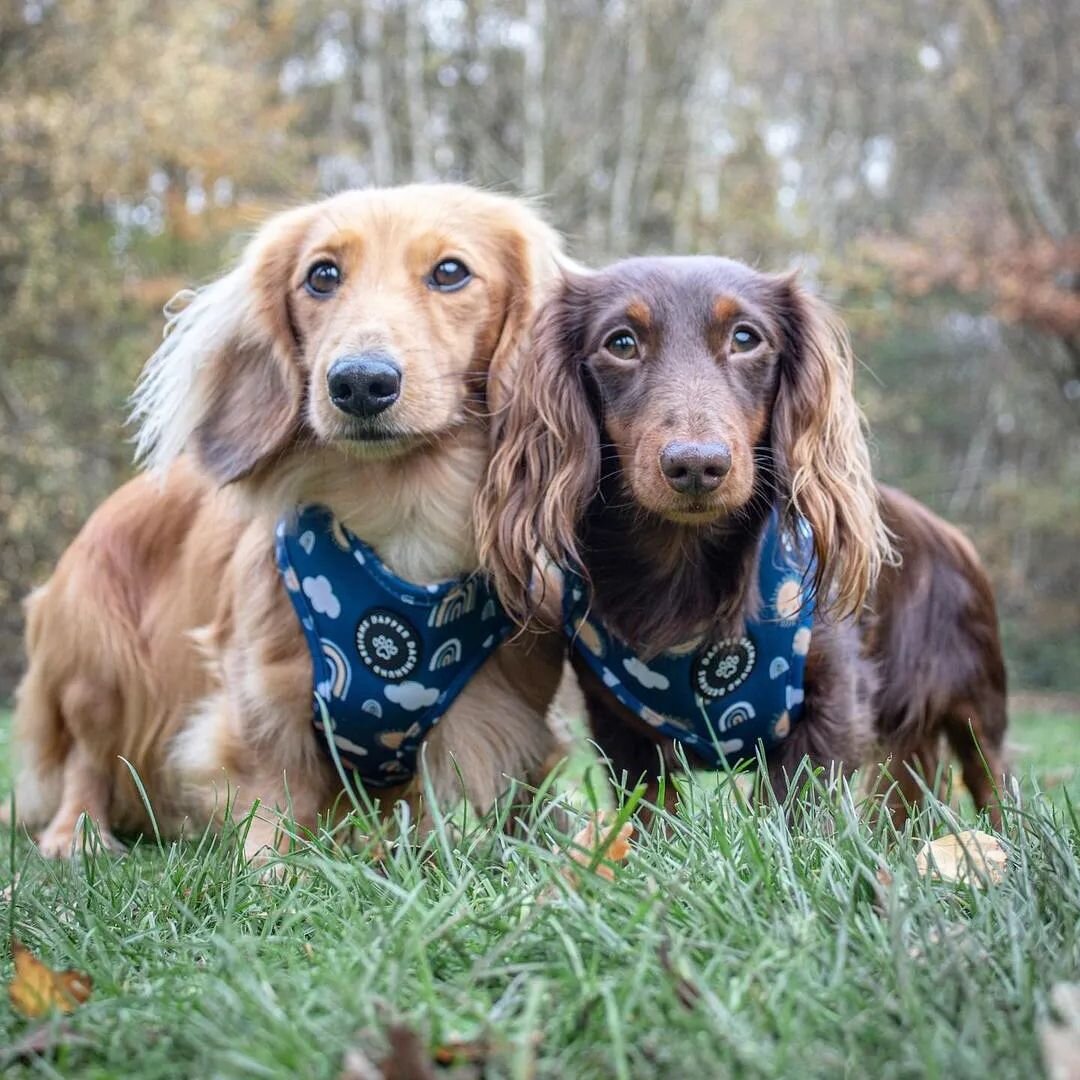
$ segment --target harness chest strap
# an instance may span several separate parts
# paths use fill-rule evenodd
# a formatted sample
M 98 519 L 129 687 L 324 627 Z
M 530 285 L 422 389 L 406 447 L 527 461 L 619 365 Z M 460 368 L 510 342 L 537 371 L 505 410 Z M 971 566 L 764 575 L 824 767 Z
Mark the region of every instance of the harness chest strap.
M 416 585 L 393 574 L 370 548 L 341 525 L 325 506 L 307 506 L 281 520 L 277 528 L 277 560 L 282 579 L 302 627 L 314 663 L 314 724 L 333 743 L 340 761 L 369 787 L 397 786 L 416 773 L 418 750 L 426 734 L 443 716 L 471 678 L 509 633 L 513 626 L 482 576 L 474 575 L 430 585 Z
M 333 745 L 343 764 L 369 787 L 397 785 L 415 775 L 421 742 L 513 627 L 484 577 L 474 575 L 431 585 L 415 585 L 394 575 L 368 546 L 343 527 L 325 507 L 309 506 L 280 521 L 277 532 L 277 558 L 284 585 L 300 621 L 314 663 L 314 725 Z M 711 766 L 753 755 L 758 740 L 768 748 L 783 740 L 802 714 L 804 672 L 813 623 L 813 602 L 803 587 L 813 572 L 812 537 L 802 521 L 793 536 L 782 531 L 775 510 L 764 538 L 759 561 L 760 614 L 740 637 L 709 643 L 694 641 L 645 661 L 590 613 L 590 601 L 580 576 L 564 576 L 564 628 L 575 649 L 615 697 L 665 737 L 678 739 Z
M 814 602 L 806 583 L 812 578 L 814 567 L 812 534 L 802 519 L 792 535 L 781 528 L 778 510 L 774 509 L 761 545 L 758 580 L 761 602 L 758 616 L 748 624 L 743 635 L 712 642 L 693 640 L 646 661 L 592 613 L 587 586 L 577 573 L 564 575 L 563 612 L 564 629 L 579 656 L 617 700 L 664 736 L 681 742 L 707 764 L 716 767 L 753 756 L 759 741 L 769 750 L 783 740 L 802 716 L 805 666 L 813 628 Z

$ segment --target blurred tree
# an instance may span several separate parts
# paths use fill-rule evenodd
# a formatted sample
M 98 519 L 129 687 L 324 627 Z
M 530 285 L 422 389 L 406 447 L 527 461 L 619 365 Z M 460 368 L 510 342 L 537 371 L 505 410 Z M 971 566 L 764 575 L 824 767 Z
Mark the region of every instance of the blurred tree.
M 18 597 L 46 573 L 80 523 L 129 469 L 123 401 L 161 326 L 157 310 L 175 289 L 207 278 L 236 250 L 236 234 L 270 208 L 352 185 L 457 178 L 538 195 L 579 256 L 594 263 L 637 251 L 714 251 L 779 269 L 793 263 L 844 308 L 866 366 L 861 391 L 876 433 L 880 473 L 968 528 L 986 555 L 998 588 L 1014 672 L 1021 684 L 1080 687 L 1080 598 L 1075 584 L 1080 524 L 1080 154 L 1079 6 L 1072 0 L 928 0 L 898 5 L 882 0 L 723 0 L 244 0 L 224 6 L 211 0 L 24 0 L 0 8 L 0 696 L 11 686 L 20 665 Z

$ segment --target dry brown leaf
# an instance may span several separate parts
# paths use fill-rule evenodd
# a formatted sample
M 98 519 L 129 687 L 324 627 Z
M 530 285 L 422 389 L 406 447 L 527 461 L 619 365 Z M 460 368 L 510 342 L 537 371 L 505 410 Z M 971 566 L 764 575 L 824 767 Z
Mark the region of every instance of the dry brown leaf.
M 55 971 L 47 966 L 14 936 L 10 944 L 15 966 L 15 975 L 9 984 L 8 991 L 13 1008 L 25 1017 L 38 1018 L 53 1010 L 68 1014 L 88 999 L 92 989 L 92 981 L 89 975 L 76 970 Z
M 894 883 L 893 873 L 883 864 L 879 864 L 875 871 L 871 886 L 873 893 L 872 905 L 879 914 L 884 915 L 888 912 L 888 893 Z
M 969 883 L 980 887 L 1001 882 L 1006 874 L 1007 854 L 998 840 L 990 834 L 974 830 L 966 830 L 924 843 L 916 857 L 916 868 L 922 876 L 932 875 L 944 881 Z
M 600 811 L 572 838 L 569 856 L 573 861 L 586 868 L 595 864 L 595 873 L 609 881 L 614 881 L 614 868 L 611 864 L 625 861 L 631 850 L 630 840 L 634 832 L 634 826 L 626 821 L 613 835 L 608 821 L 613 815 L 608 811 Z
M 429 1052 L 426 1041 L 408 1025 L 399 1023 L 387 1026 L 388 1052 L 378 1065 L 362 1050 L 354 1047 L 348 1050 L 344 1058 L 339 1080 L 445 1080 L 471 1080 L 477 1076 L 477 1071 L 470 1065 L 462 1065 L 463 1062 L 484 1062 L 491 1047 L 481 1043 L 448 1043 Z M 447 1070 L 437 1070 L 431 1058 L 441 1065 L 456 1066 Z
M 446 1071 L 436 1069 L 432 1062 L 432 1053 L 437 1057 L 438 1049 L 429 1054 L 427 1044 L 412 1028 L 404 1024 L 392 1024 L 386 1031 L 391 1050 L 381 1064 L 384 1080 L 474 1080 L 478 1075 L 478 1070 L 470 1065 L 461 1065 L 456 1062 L 449 1062 L 455 1066 Z
M 1060 1023 L 1048 1021 L 1040 1025 L 1039 1034 L 1043 1060 L 1048 1080 L 1080 1080 L 1080 983 L 1059 983 L 1051 989 L 1051 1002 L 1060 1019 Z
M 1045 1069 L 1048 1080 L 1080 1080 L 1080 1030 L 1047 1023 L 1040 1027 L 1040 1041 Z
M 665 937 L 661 942 L 658 950 L 658 954 L 662 969 L 667 973 L 672 980 L 676 996 L 682 1006 L 688 1010 L 693 1009 L 701 996 L 701 990 L 697 985 L 678 970 L 675 962 L 671 955 L 669 942 Z
M 337 1080 L 384 1080 L 383 1070 L 373 1062 L 361 1049 L 354 1047 L 347 1050 L 342 1063 L 342 1068 Z
M 432 1051 L 432 1057 L 439 1066 L 449 1066 L 467 1064 L 484 1064 L 496 1049 L 487 1039 L 473 1039 L 471 1040 L 450 1040 L 435 1047 Z

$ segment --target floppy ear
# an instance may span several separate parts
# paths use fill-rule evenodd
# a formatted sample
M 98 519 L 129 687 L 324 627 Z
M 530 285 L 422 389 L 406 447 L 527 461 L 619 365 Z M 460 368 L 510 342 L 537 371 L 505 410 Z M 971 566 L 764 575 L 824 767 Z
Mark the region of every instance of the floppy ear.
M 840 617 L 858 612 L 873 587 L 883 561 L 892 557 L 888 533 L 881 519 L 862 415 L 853 394 L 853 356 L 845 327 L 829 309 L 789 277 L 780 280 L 785 337 L 777 402 L 773 413 L 772 444 L 781 485 L 790 495 L 789 515 L 801 514 L 812 528 L 817 564 L 814 587 L 820 609 Z
M 489 349 L 490 360 L 486 374 L 485 399 L 489 413 L 498 413 L 506 406 L 514 383 L 532 362 L 530 343 L 540 308 L 561 286 L 563 269 L 572 264 L 563 252 L 560 235 L 526 205 L 517 200 L 507 200 L 500 213 L 499 241 L 504 280 L 503 317 L 494 345 Z
M 541 573 L 546 559 L 581 567 L 576 542 L 577 527 L 600 478 L 600 428 L 586 389 L 578 291 L 568 277 L 560 293 L 543 307 L 533 328 L 532 339 L 514 379 L 502 389 L 505 399 L 493 418 L 494 453 L 478 500 L 477 527 L 481 565 L 491 573 L 496 589 L 509 613 L 523 623 L 537 610 L 538 602 L 530 587 L 543 580 Z
M 297 433 L 303 390 L 295 338 L 289 321 L 288 295 L 296 248 L 311 218 L 311 207 L 285 213 L 267 223 L 249 245 L 237 268 L 194 294 L 180 312 L 171 313 L 163 343 L 147 363 L 133 396 L 132 420 L 138 424 L 137 459 L 143 465 L 164 470 L 185 450 L 192 452 L 202 469 L 223 486 L 253 474 L 266 460 L 284 450 Z

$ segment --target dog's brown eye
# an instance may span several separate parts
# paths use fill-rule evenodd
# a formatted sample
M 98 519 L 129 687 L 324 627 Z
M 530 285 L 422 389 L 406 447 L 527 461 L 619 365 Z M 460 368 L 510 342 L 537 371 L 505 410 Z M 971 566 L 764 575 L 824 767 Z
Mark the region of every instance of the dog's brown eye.
M 638 342 L 632 333 L 622 330 L 614 333 L 604 342 L 604 348 L 613 356 L 621 360 L 631 360 L 637 358 L 639 354 Z
M 761 343 L 762 339 L 758 333 L 749 327 L 741 326 L 743 327 L 737 327 L 732 336 L 732 349 L 736 352 L 748 352 L 753 350 Z
M 449 258 L 441 261 L 432 269 L 429 280 L 430 286 L 441 291 L 451 292 L 461 288 L 471 280 L 472 274 L 468 267 L 459 259 Z
M 330 295 L 338 288 L 341 282 L 341 275 L 337 266 L 330 262 L 323 261 L 315 264 L 310 268 L 305 283 L 308 292 L 320 298 Z

